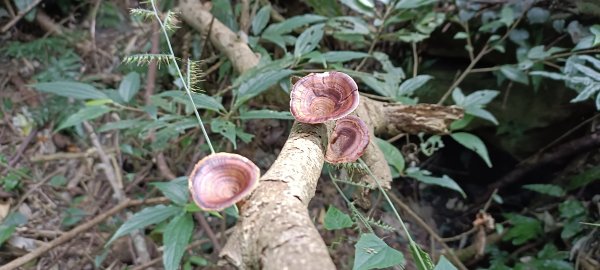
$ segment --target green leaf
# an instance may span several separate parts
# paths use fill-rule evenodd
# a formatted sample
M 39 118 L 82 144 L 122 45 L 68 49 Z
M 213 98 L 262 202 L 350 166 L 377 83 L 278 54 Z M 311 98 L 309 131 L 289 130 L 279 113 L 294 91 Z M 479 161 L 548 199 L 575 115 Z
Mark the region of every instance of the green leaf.
M 369 3 L 365 5 L 365 3 L 359 0 L 341 0 L 342 3 L 351 9 L 357 12 L 367 16 L 372 18 L 375 14 L 374 13 L 374 6 L 372 2 Z
M 457 269 L 443 254 L 439 259 L 438 263 L 437 264 L 434 269 L 435 270 L 455 270 Z
M 428 170 L 420 170 L 414 167 L 406 169 L 406 175 L 417 180 L 426 184 L 436 185 L 453 190 L 458 192 L 466 199 L 466 195 L 462 189 L 453 179 L 446 175 L 439 177 L 430 176 L 431 174 Z
M 214 98 L 210 96 L 200 93 L 195 92 L 191 92 L 192 100 L 193 98 L 196 108 L 202 108 L 214 111 L 225 111 L 225 109 L 221 103 Z M 185 104 L 191 107 L 191 103 L 187 94 L 185 91 L 171 90 L 158 94 L 159 97 L 171 97 L 175 101 L 179 103 Z
M 500 72 L 506 77 L 510 80 L 521 83 L 527 85 L 529 84 L 529 81 L 527 75 L 521 70 L 511 65 L 504 65 L 500 67 Z
M 255 35 L 259 35 L 261 31 L 265 28 L 270 19 L 271 5 L 266 5 L 261 8 L 256 14 L 252 22 L 252 30 L 254 34 Z
M 217 19 L 225 25 L 234 32 L 237 32 L 239 29 L 236 21 L 236 17 L 234 14 L 230 0 L 211 0 L 212 5 L 211 12 L 215 17 Z
M 412 9 L 438 2 L 440 0 L 401 0 L 396 4 L 395 8 L 398 9 Z
M 430 270 L 434 268 L 434 265 L 431 259 L 428 254 L 423 251 L 413 240 L 409 244 L 409 248 L 411 252 L 411 254 L 416 265 L 418 270 Z
M 475 152 L 484 160 L 488 167 L 492 168 L 492 164 L 489 157 L 485 144 L 476 136 L 472 134 L 463 132 L 455 133 L 449 135 L 456 141 L 467 148 Z
M 566 194 L 564 190 L 559 186 L 550 184 L 527 184 L 529 185 L 524 185 L 523 188 L 527 189 L 543 194 L 556 197 L 561 197 L 565 195 Z
M 351 60 L 369 57 L 369 54 L 363 52 L 349 51 L 332 51 L 321 54 L 318 58 L 312 58 L 308 61 L 311 63 L 320 63 L 321 61 L 330 62 L 346 62 Z
M 263 33 L 263 35 L 267 34 L 268 35 L 279 36 L 283 34 L 288 33 L 299 27 L 325 21 L 328 18 L 313 14 L 306 14 L 292 17 L 282 22 L 274 24 L 268 26 Z
M 245 120 L 252 119 L 276 119 L 289 120 L 293 120 L 294 118 L 289 111 L 285 111 L 281 112 L 282 111 L 264 110 L 253 110 L 249 111 L 241 112 L 239 116 L 239 119 Z
M 235 150 L 237 148 L 236 139 L 236 126 L 232 122 L 223 120 L 218 118 L 213 118 L 211 122 L 211 129 L 212 131 L 220 134 L 232 142 Z
M 414 92 L 415 91 L 420 88 L 430 80 L 434 78 L 433 77 L 429 75 L 418 75 L 418 76 L 406 80 L 401 84 L 396 93 L 396 99 L 397 99 L 402 96 L 411 96 Z
M 353 226 L 354 222 L 348 214 L 344 213 L 337 208 L 332 205 L 330 205 L 327 211 L 324 221 L 324 225 L 325 229 L 330 230 L 334 230 L 338 229 L 349 228 Z
M 530 23 L 533 24 L 541 24 L 546 22 L 550 16 L 550 12 L 548 10 L 538 7 L 532 7 L 527 13 L 527 17 Z
M 587 185 L 595 181 L 600 180 L 600 166 L 596 166 L 591 168 L 584 171 L 579 174 L 572 177 L 571 180 L 567 186 L 566 189 L 570 191 Z
M 304 31 L 302 33 L 297 39 L 295 45 L 294 53 L 294 57 L 298 58 L 299 57 L 314 50 L 318 45 L 322 38 L 324 33 L 324 24 L 317 24 L 308 28 Z
M 393 167 L 401 174 L 403 173 L 405 166 L 405 161 L 401 152 L 393 145 L 385 140 L 376 137 L 376 143 L 383 153 L 385 158 L 389 165 Z
M 164 247 L 163 264 L 166 270 L 177 270 L 193 232 L 194 226 L 192 215 L 188 213 L 185 213 L 176 217 L 167 225 L 163 234 Z
M 467 39 L 468 37 L 469 36 L 465 33 L 467 32 L 458 32 L 454 35 L 453 39 Z
M 580 201 L 572 199 L 569 199 L 559 205 L 559 209 L 560 215 L 563 218 L 571 219 L 585 214 L 586 210 L 582 203 Z
M 181 207 L 174 206 L 156 205 L 158 206 L 147 207 L 132 216 L 119 228 L 111 238 L 105 245 L 105 248 L 118 238 L 128 234 L 135 230 L 144 228 L 150 225 L 159 223 L 178 213 L 182 210 Z
M 179 205 L 184 205 L 187 203 L 189 196 L 188 184 L 188 180 L 186 176 L 182 176 L 184 177 L 179 177 L 172 180 L 168 182 L 155 182 L 150 184 L 157 188 L 168 198 L 175 203 Z
M 84 100 L 89 99 L 108 99 L 109 97 L 104 93 L 98 90 L 92 85 L 76 82 L 62 81 L 57 82 L 39 83 L 31 86 L 39 91 L 49 93 L 55 94 L 60 96 L 67 97 Z
M 355 256 L 353 270 L 372 269 L 380 269 L 398 265 L 402 266 L 406 263 L 402 253 L 390 247 L 382 240 L 372 233 L 365 233 L 367 234 L 362 234 L 355 246 Z
M 23 225 L 27 223 L 27 217 L 18 212 L 10 212 L 4 219 L 0 225 L 0 248 L 4 242 L 11 237 L 12 234 L 16 231 L 16 227 Z
M 502 239 L 507 240 L 512 240 L 513 245 L 521 245 L 529 240 L 534 239 L 541 235 L 543 231 L 541 222 L 537 219 L 517 214 L 505 214 L 513 226 L 509 228 L 507 232 Z
M 58 126 L 55 132 L 81 123 L 86 120 L 94 119 L 103 115 L 111 110 L 111 108 L 101 105 L 103 106 L 98 106 L 84 107 L 77 112 L 71 115 L 64 121 Z
M 129 102 L 135 95 L 139 90 L 140 88 L 140 76 L 138 73 L 134 72 L 130 72 L 123 78 L 119 86 L 118 90 L 119 94 L 121 97 L 125 102 Z
M 272 70 L 259 73 L 255 76 L 248 79 L 241 84 L 238 90 L 238 96 L 234 106 L 238 107 L 243 104 L 250 99 L 260 94 L 265 91 L 270 87 L 278 83 L 282 79 L 287 77 L 293 73 L 293 71 L 288 69 L 280 69 L 278 70 Z

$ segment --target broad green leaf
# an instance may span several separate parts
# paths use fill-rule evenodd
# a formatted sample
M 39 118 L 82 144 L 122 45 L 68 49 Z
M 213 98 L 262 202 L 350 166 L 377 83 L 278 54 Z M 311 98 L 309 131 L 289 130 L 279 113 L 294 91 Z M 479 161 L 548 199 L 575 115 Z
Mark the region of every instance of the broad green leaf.
M 586 66 L 581 64 L 576 63 L 575 62 L 574 67 L 582 73 L 586 75 L 586 76 L 596 80 L 596 81 L 600 81 L 600 73 Z
M 371 1 L 370 4 L 364 5 L 366 4 L 362 1 L 358 0 L 341 0 L 342 3 L 351 9 L 357 12 L 367 16 L 372 18 L 375 14 L 374 13 L 374 6 Z
M 401 0 L 396 4 L 395 8 L 398 9 L 412 9 L 438 2 L 440 0 Z
M 438 263 L 437 264 L 433 270 L 457 270 L 457 269 L 443 254 L 439 259 Z
M 164 249 L 163 258 L 163 264 L 166 270 L 178 270 L 180 263 L 193 232 L 194 224 L 191 213 L 184 213 L 176 217 L 167 225 L 163 234 Z
M 308 61 L 311 63 L 319 63 L 322 61 L 320 60 L 327 62 L 346 62 L 351 60 L 369 57 L 369 54 L 363 52 L 349 51 L 329 51 L 331 52 L 322 53 L 319 57 L 318 59 L 314 58 L 312 58 Z
M 197 108 L 202 108 L 214 111 L 226 111 L 222 104 L 212 97 L 201 93 L 192 92 L 191 95 Z M 175 101 L 180 103 L 185 104 L 191 107 L 191 103 L 187 94 L 185 91 L 171 90 L 160 93 L 156 96 L 163 97 L 171 97 Z
M 326 26 L 327 29 L 331 29 L 336 35 L 340 34 L 363 35 L 369 35 L 370 31 L 368 23 L 359 17 L 353 16 L 341 16 L 335 17 L 327 21 Z
M 491 102 L 499 93 L 499 91 L 493 90 L 479 90 L 472 93 L 465 97 L 464 102 L 463 104 L 456 104 L 465 107 L 476 106 L 480 106 L 485 105 Z
M 229 121 L 225 121 L 221 119 L 217 118 L 213 118 L 211 122 L 211 129 L 212 131 L 220 134 L 232 142 L 235 150 L 237 148 L 236 139 L 236 128 L 235 124 Z
M 57 82 L 39 83 L 32 86 L 39 91 L 49 93 L 55 94 L 60 96 L 67 97 L 84 100 L 89 99 L 105 99 L 109 98 L 106 94 L 98 90 L 92 85 L 77 82 L 63 81 Z
M 492 164 L 489 157 L 485 144 L 476 136 L 472 134 L 463 132 L 455 133 L 449 135 L 459 143 L 469 149 L 475 152 L 484 160 L 488 167 L 492 168 Z
M 411 256 L 412 256 L 416 266 L 418 270 L 430 270 L 434 268 L 434 265 L 429 255 L 422 250 L 413 240 L 409 244 L 409 248 L 411 252 Z
M 588 169 L 572 177 L 571 180 L 567 186 L 566 189 L 570 191 L 587 185 L 595 181 L 600 180 L 600 166 L 596 166 Z
M 568 199 L 560 204 L 559 207 L 560 216 L 563 218 L 570 219 L 580 216 L 585 215 L 586 209 L 583 205 L 581 201 L 573 199 Z
M 473 107 L 469 107 L 465 108 L 465 114 L 475 116 L 489 121 L 495 124 L 496 125 L 500 124 L 499 123 L 495 117 L 488 111 L 484 109 L 477 107 L 471 106 Z
M 121 97 L 125 102 L 129 102 L 135 95 L 139 90 L 140 88 L 140 76 L 137 72 L 132 72 L 123 77 L 118 89 L 119 94 Z
M 419 181 L 423 183 L 432 185 L 436 185 L 453 190 L 458 192 L 466 199 L 466 195 L 462 189 L 453 179 L 446 175 L 439 177 L 430 176 L 431 174 L 428 170 L 420 170 L 414 167 L 406 169 L 406 175 Z
M 254 34 L 255 35 L 259 35 L 260 33 L 265 27 L 269 21 L 270 17 L 271 7 L 271 5 L 266 5 L 261 8 L 256 14 L 252 22 L 252 30 Z
M 248 79 L 241 84 L 238 90 L 238 96 L 236 101 L 234 107 L 238 107 L 243 104 L 250 99 L 260 94 L 265 91 L 270 87 L 278 83 L 281 79 L 285 78 L 293 73 L 293 71 L 288 69 L 282 69 L 278 70 L 272 70 L 257 74 L 257 75 Z
M 385 140 L 376 137 L 376 141 L 377 145 L 383 153 L 385 158 L 389 165 L 393 166 L 401 175 L 404 171 L 405 165 L 405 161 L 401 152 L 393 145 Z
M 156 206 L 147 207 L 132 216 L 119 228 L 111 238 L 105 245 L 105 248 L 118 238 L 128 234 L 135 230 L 144 228 L 150 225 L 159 223 L 178 213 L 182 211 L 181 207 L 173 206 L 158 205 Z
M 572 103 L 584 101 L 590 98 L 593 94 L 597 93 L 600 89 L 600 83 L 594 83 L 585 87 L 575 98 L 570 101 Z
M 546 22 L 550 16 L 550 12 L 547 10 L 540 7 L 533 7 L 527 12 L 527 16 L 528 20 L 531 24 L 541 24 Z
M 468 34 L 467 36 L 466 32 L 458 32 L 454 35 L 453 39 L 464 39 L 468 38 Z
M 510 213 L 505 215 L 509 220 L 512 225 L 505 234 L 503 238 L 505 240 L 512 240 L 513 245 L 521 245 L 529 240 L 538 238 L 543 232 L 542 225 L 541 221 L 537 219 L 517 214 Z
M 241 112 L 239 116 L 239 119 L 245 120 L 252 119 L 276 119 L 289 120 L 293 120 L 294 118 L 289 111 L 283 111 L 263 110 L 253 110 L 249 111 Z
M 55 131 L 58 131 L 81 123 L 86 120 L 94 119 L 103 115 L 112 109 L 106 106 L 102 105 L 99 106 L 84 107 L 77 112 L 71 115 L 64 121 L 59 125 Z
M 521 70 L 511 65 L 504 65 L 500 67 L 500 72 L 506 77 L 510 80 L 521 83 L 527 85 L 529 84 L 529 81 L 527 75 Z
M 354 223 L 350 216 L 332 205 L 330 205 L 327 211 L 324 221 L 324 225 L 325 229 L 330 230 L 334 230 L 339 229 L 348 228 L 352 227 Z
M 402 253 L 390 247 L 381 239 L 372 233 L 366 233 L 361 235 L 359 240 L 355 246 L 355 254 L 353 270 L 380 269 L 398 265 L 402 266 L 406 263 Z
M 304 31 L 302 33 L 297 39 L 295 44 L 294 55 L 297 58 L 303 55 L 312 51 L 317 47 L 323 36 L 324 32 L 324 24 L 317 24 L 308 28 Z
M 430 80 L 434 78 L 433 77 L 429 75 L 418 75 L 418 76 L 406 80 L 401 84 L 396 93 L 396 99 L 397 99 L 402 96 L 411 96 L 414 92 L 415 91 L 424 85 Z
M 157 188 L 168 198 L 175 203 L 179 205 L 183 205 L 187 203 L 189 197 L 188 184 L 188 178 L 185 176 L 179 177 L 167 182 L 155 182 L 150 184 Z
M 565 195 L 566 194 L 564 190 L 559 186 L 550 184 L 527 184 L 529 185 L 524 185 L 523 188 L 537 192 L 543 194 L 556 197 L 561 197 Z
M 515 18 L 513 7 L 509 5 L 503 5 L 503 7 L 500 13 L 500 21 L 505 25 L 508 27 L 509 26 L 512 24 Z
M 12 212 L 8 214 L 0 224 L 0 247 L 2 246 L 3 242 L 10 238 L 12 234 L 16 231 L 16 227 L 23 225 L 27 223 L 27 217 L 18 212 Z
M 309 25 L 311 24 L 325 21 L 327 18 L 322 16 L 311 14 L 301 15 L 292 17 L 282 22 L 274 24 L 268 26 L 263 33 L 263 35 L 267 34 L 268 35 L 279 36 L 283 34 L 288 33 L 299 27 Z
M 212 5 L 211 12 L 215 17 L 217 19 L 224 24 L 231 30 L 236 33 L 239 30 L 235 15 L 234 14 L 231 2 L 230 0 L 211 0 Z

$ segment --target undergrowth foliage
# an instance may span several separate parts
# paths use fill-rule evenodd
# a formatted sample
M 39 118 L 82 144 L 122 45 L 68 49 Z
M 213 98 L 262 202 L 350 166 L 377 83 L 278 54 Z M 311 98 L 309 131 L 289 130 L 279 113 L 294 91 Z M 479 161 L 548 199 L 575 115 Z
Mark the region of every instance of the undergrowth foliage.
M 438 173 L 420 159 L 432 159 L 452 141 L 471 152 L 485 168 L 494 168 L 496 160 L 489 151 L 484 140 L 475 134 L 476 127 L 483 127 L 501 134 L 521 135 L 540 127 L 537 122 L 526 128 L 522 123 L 537 112 L 528 113 L 515 120 L 507 119 L 505 111 L 513 88 L 542 95 L 550 91 L 550 82 L 557 81 L 564 85 L 571 95 L 570 102 L 583 106 L 594 103 L 596 110 L 600 110 L 600 24 L 592 20 L 564 19 L 542 1 L 512 1 L 490 4 L 483 1 L 385 0 L 304 1 L 314 12 L 278 20 L 272 17 L 277 11 L 272 5 L 256 1 L 249 31 L 241 36 L 260 57 L 258 66 L 236 77 L 228 60 L 221 56 L 222 64 L 217 72 L 220 81 L 229 76 L 232 81 L 227 90 L 210 95 L 203 91 L 203 63 L 198 60 L 176 56 L 171 41 L 181 22 L 174 11 L 161 12 L 155 1 L 151 0 L 142 8 L 131 9 L 130 14 L 137 20 L 158 22 L 166 51 L 158 54 L 133 54 L 122 59 L 123 67 L 147 66 L 153 60 L 173 78 L 172 84 L 179 89 L 161 89 L 151 96 L 152 104 L 142 105 L 135 98 L 141 87 L 142 77 L 137 71 L 127 71 L 114 90 L 80 77 L 84 61 L 68 43 L 79 39 L 75 35 L 68 38 L 47 37 L 28 42 L 9 42 L 0 51 L 8 56 L 39 61 L 45 68 L 34 75 L 36 91 L 53 94 L 43 107 L 31 110 L 23 109 L 11 120 L 25 136 L 33 127 L 55 122 L 54 132 L 70 132 L 84 137 L 82 122 L 103 119 L 114 113 L 131 117 L 107 122 L 98 128 L 98 132 L 118 132 L 128 139 L 120 145 L 122 153 L 146 160 L 153 152 L 190 144 L 192 140 L 186 133 L 199 127 L 206 142 L 201 149 L 215 153 L 241 142 L 250 143 L 255 137 L 242 128 L 245 121 L 257 119 L 294 120 L 289 112 L 252 108 L 250 102 L 275 85 L 289 93 L 291 75 L 337 70 L 348 74 L 361 83 L 361 91 L 383 100 L 410 105 L 425 101 L 464 108 L 465 117 L 451 124 L 449 135 L 420 135 L 403 138 L 377 139 L 375 143 L 382 150 L 395 179 L 410 181 L 420 190 L 447 190 L 459 199 L 470 200 L 473 193 L 460 186 L 451 173 Z M 504 250 L 504 245 L 494 244 L 481 247 L 481 257 L 490 259 L 486 269 L 532 268 L 574 269 L 573 254 L 580 254 L 594 239 L 599 216 L 591 210 L 591 203 L 575 196 L 599 179 L 600 169 L 596 166 L 580 170 L 563 185 L 541 182 L 526 184 L 521 188 L 552 203 L 542 209 L 507 210 L 494 216 L 502 222 L 493 223 L 493 232 L 501 236 L 503 241 L 517 250 L 534 247 L 520 258 Z M 406 265 L 405 256 L 376 234 L 393 233 L 402 235 L 417 269 L 453 269 L 466 267 L 453 259 L 452 252 L 438 258 L 436 264 L 416 242 L 390 198 L 368 167 L 361 161 L 354 163 L 325 166 L 331 182 L 345 202 L 347 211 L 329 204 L 323 223 L 324 229 L 339 232 L 352 228 L 357 235 L 352 265 L 354 269 L 375 269 Z M 185 253 L 194 231 L 193 214 L 212 215 L 231 222 L 238 218 L 237 208 L 231 207 L 222 212 L 203 213 L 190 200 L 186 176 L 169 181 L 150 184 L 171 200 L 171 204 L 146 207 L 123 222 L 105 245 L 106 250 L 118 238 L 153 225 L 162 236 L 163 264 L 167 270 L 204 264 L 194 252 Z M 428 74 L 437 59 L 422 52 L 420 45 L 432 40 L 433 35 L 450 34 L 469 62 L 435 93 L 434 85 L 445 79 L 433 72 Z M 401 228 L 366 214 L 348 194 L 358 189 L 368 190 L 385 198 L 385 213 L 396 216 Z M 236 20 L 238 9 L 228 0 L 214 0 L 212 14 L 234 32 L 242 31 Z M 28 168 L 12 169 L 0 178 L 0 186 L 8 192 L 22 189 L 22 181 L 33 173 Z M 11 212 L 0 225 L 0 245 L 28 221 L 23 215 Z M 75 226 L 85 215 L 82 209 L 71 207 L 66 212 L 61 224 L 67 227 Z M 496 82 L 483 86 L 466 81 L 477 74 L 485 74 Z M 592 3 L 579 14 L 600 14 L 600 5 Z M 383 47 L 401 44 L 398 56 L 387 55 Z M 499 64 L 485 66 L 483 58 L 503 56 Z M 371 175 L 374 185 L 355 181 L 356 175 Z M 557 234 L 558 241 L 549 240 L 536 248 L 536 240 Z M 487 203 L 503 204 L 503 198 L 494 193 Z M 146 146 L 136 146 L 152 134 L 155 139 Z M 53 178 L 50 184 L 63 185 L 66 179 Z M 0 154 L 0 164 L 5 168 L 9 161 Z M 226 91 L 232 93 L 228 104 L 224 103 Z M 104 256 L 96 257 L 96 266 L 100 267 Z M 213 134 L 209 134 L 204 125 L 209 125 Z M 180 145 L 171 145 L 174 140 L 182 141 Z M 593 122 L 596 116 L 583 122 Z

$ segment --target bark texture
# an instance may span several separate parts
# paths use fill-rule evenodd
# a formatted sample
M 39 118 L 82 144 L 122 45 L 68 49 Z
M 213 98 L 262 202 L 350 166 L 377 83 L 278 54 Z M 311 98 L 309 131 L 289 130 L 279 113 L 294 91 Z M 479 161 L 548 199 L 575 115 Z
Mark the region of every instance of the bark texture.
M 260 184 L 240 208 L 240 218 L 220 255 L 224 260 L 221 264 L 229 264 L 241 269 L 335 269 L 327 248 L 309 216 L 307 205 L 314 195 L 323 164 L 328 131 L 333 123 L 312 125 L 295 122 L 289 137 L 274 164 L 261 178 Z M 448 124 L 462 117 L 462 109 L 432 105 L 391 105 L 361 97 L 361 103 L 355 113 L 369 125 L 372 134 L 388 134 L 428 132 L 438 134 L 446 133 Z M 257 65 L 259 59 L 241 39 L 211 15 L 199 1 L 182 0 L 179 9 L 185 22 L 204 34 L 210 33 L 211 42 L 229 58 L 236 70 L 242 73 Z M 391 172 L 381 151 L 372 140 L 363 156 L 365 161 L 384 185 L 388 187 L 391 180 Z M 212 30 L 208 31 L 212 20 Z

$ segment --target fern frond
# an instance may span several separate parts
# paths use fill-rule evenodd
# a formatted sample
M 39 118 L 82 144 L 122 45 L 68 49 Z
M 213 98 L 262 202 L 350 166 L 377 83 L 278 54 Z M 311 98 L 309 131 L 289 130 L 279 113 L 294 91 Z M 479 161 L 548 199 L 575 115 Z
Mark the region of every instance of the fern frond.
M 154 18 L 154 14 L 153 11 L 139 8 L 134 8 L 130 10 L 130 14 L 134 16 L 138 17 L 144 20 L 152 19 Z
M 171 55 L 167 54 L 136 54 L 134 55 L 130 55 L 123 59 L 123 63 L 128 64 L 135 64 L 139 66 L 144 66 L 149 64 L 152 60 L 156 61 L 159 67 L 160 67 L 161 64 L 169 64 L 169 63 L 173 58 Z M 176 58 L 175 58 L 175 60 L 180 60 Z
M 179 21 L 177 17 L 175 12 L 171 11 L 168 11 L 163 23 L 164 23 L 164 26 L 167 31 L 172 32 L 179 28 L 178 23 L 179 25 Z
M 390 225 L 380 220 L 376 220 L 371 217 L 367 217 L 366 220 L 367 218 L 368 223 L 374 226 L 378 227 L 387 231 L 395 231 L 395 229 Z
M 189 80 L 188 84 L 191 90 L 195 92 L 201 92 L 203 91 L 199 88 L 199 84 L 202 79 L 204 75 L 200 68 L 200 61 L 192 61 L 194 60 L 187 59 L 189 66 L 188 70 L 189 74 L 188 76 Z

